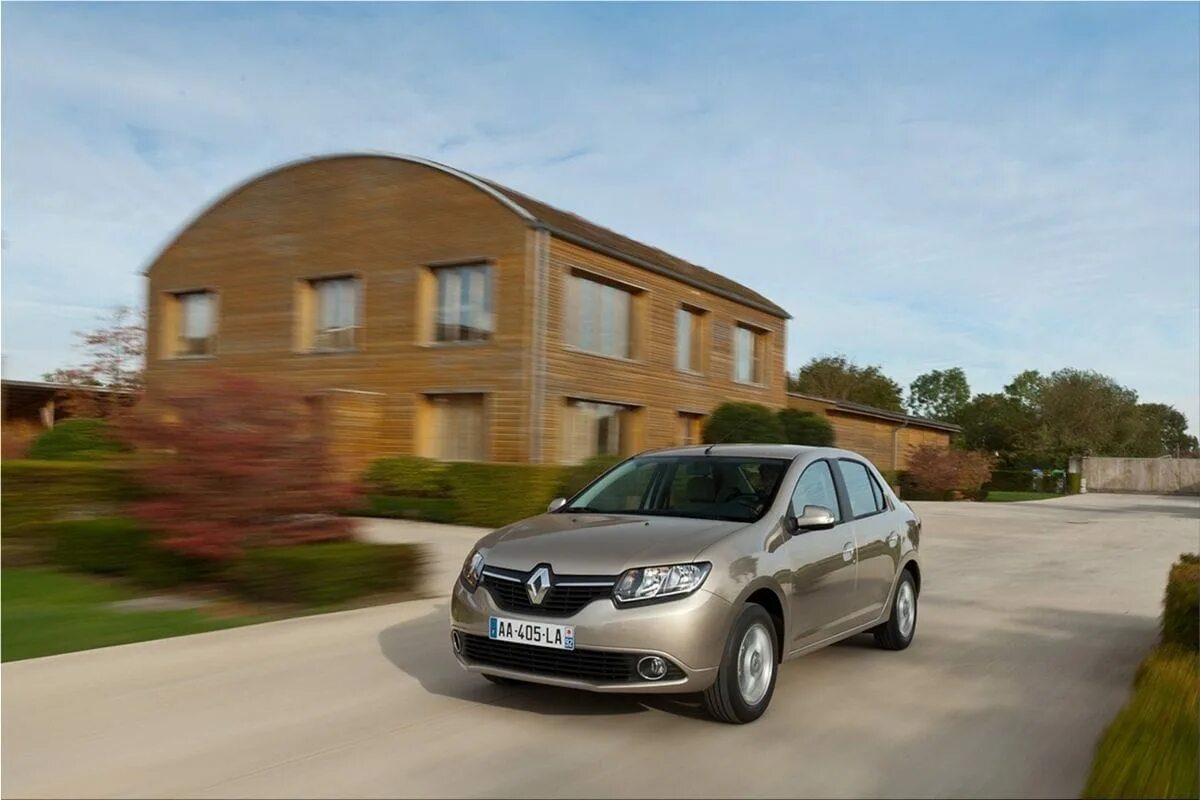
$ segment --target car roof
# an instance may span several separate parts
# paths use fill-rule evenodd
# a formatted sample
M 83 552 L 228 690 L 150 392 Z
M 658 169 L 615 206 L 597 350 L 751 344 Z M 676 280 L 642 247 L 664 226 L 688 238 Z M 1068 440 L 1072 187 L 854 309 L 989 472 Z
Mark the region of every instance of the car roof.
M 860 454 L 839 448 L 781 444 L 728 443 L 724 444 L 686 446 L 646 451 L 638 455 L 666 456 L 701 455 L 745 457 L 794 459 L 800 456 L 852 457 L 864 460 L 869 460 Z

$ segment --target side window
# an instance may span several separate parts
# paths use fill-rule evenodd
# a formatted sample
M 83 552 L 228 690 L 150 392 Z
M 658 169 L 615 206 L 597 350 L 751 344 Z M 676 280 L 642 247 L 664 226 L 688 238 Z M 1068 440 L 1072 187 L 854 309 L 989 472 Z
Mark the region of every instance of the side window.
M 835 518 L 840 522 L 842 518 L 839 508 L 835 486 L 828 462 L 818 461 L 807 467 L 801 476 L 792 494 L 792 509 L 797 514 L 801 513 L 805 505 L 814 505 L 826 507 L 832 511 Z
M 876 513 L 885 508 L 882 492 L 865 465 L 856 461 L 840 460 L 839 465 L 848 497 L 852 515 L 856 518 Z

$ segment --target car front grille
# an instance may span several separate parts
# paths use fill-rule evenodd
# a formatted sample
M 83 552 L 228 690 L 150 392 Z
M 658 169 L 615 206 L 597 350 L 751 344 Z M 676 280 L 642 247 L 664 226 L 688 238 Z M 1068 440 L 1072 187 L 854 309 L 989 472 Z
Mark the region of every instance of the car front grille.
M 636 673 L 636 664 L 641 656 L 637 654 L 580 649 L 568 651 L 494 640 L 479 635 L 464 635 L 462 656 L 474 665 L 487 665 L 540 675 L 576 679 L 604 683 L 649 683 Z M 668 670 L 662 681 L 678 680 L 684 677 L 682 669 L 668 660 Z
M 594 600 L 610 597 L 614 578 L 603 576 L 554 576 L 554 583 L 540 604 L 534 604 L 530 601 L 524 582 L 529 573 L 490 567 L 485 571 L 481 582 L 499 608 L 518 613 L 541 616 L 558 617 L 572 616 Z M 569 585 L 569 582 L 600 584 L 598 585 Z M 495 577 L 500 574 L 507 577 Z

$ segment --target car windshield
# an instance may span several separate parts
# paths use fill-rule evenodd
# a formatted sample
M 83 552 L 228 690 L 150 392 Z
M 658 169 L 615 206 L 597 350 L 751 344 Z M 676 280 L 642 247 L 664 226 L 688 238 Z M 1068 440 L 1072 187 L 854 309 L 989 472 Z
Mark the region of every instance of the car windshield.
M 563 511 L 672 516 L 750 522 L 760 519 L 773 501 L 788 465 L 784 459 L 694 455 L 680 456 L 644 456 L 623 462 L 575 497 L 564 507 Z

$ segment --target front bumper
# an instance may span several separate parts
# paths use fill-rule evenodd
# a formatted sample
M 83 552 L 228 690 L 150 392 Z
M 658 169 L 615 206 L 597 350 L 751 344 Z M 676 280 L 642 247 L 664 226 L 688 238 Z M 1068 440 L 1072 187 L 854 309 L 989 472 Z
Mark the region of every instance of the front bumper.
M 491 616 L 574 626 L 576 650 L 601 651 L 660 656 L 677 665 L 683 674 L 683 678 L 610 682 L 538 673 L 473 662 L 460 653 L 454 653 L 460 665 L 466 670 L 550 685 L 600 692 L 638 693 L 682 693 L 703 691 L 715 680 L 732 617 L 732 604 L 702 589 L 684 598 L 646 605 L 617 608 L 610 599 L 594 600 L 571 617 L 551 617 L 516 613 L 499 608 L 483 585 L 471 593 L 456 581 L 451 601 L 451 629 L 462 634 L 488 637 Z

